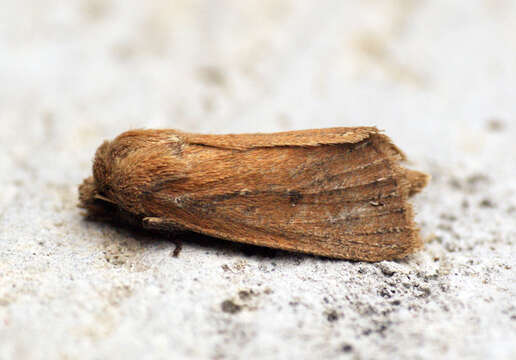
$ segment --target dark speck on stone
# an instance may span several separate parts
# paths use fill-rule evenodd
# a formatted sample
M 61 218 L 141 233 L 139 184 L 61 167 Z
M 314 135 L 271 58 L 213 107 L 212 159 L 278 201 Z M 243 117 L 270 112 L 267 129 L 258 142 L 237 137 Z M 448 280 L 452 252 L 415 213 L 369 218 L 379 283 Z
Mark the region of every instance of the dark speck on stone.
M 221 307 L 222 311 L 226 313 L 235 314 L 241 311 L 242 309 L 242 307 L 240 305 L 236 304 L 231 300 L 226 300 L 222 302 Z
M 342 352 L 347 353 L 352 352 L 353 350 L 353 349 L 352 345 L 348 344 L 343 344 L 341 348 Z
M 339 315 L 338 314 L 335 310 L 332 310 L 327 313 L 327 320 L 330 322 L 334 322 L 338 320 L 339 319 Z
M 489 199 L 484 199 L 479 203 L 480 207 L 487 208 L 494 208 L 497 206 Z

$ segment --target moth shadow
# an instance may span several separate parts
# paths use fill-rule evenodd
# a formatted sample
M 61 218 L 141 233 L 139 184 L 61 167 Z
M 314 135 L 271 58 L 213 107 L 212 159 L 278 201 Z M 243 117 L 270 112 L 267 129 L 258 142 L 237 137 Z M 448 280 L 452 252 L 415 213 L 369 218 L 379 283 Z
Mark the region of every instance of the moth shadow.
M 190 247 L 195 247 L 199 249 L 213 250 L 217 253 L 221 253 L 235 256 L 254 257 L 264 259 L 291 259 L 303 254 L 297 254 L 283 250 L 248 244 L 236 242 L 192 232 L 188 232 L 178 235 L 178 239 L 184 239 Z
M 175 246 L 177 250 L 175 255 L 181 257 L 181 250 L 184 245 L 190 248 L 194 248 L 200 251 L 204 250 L 206 253 L 223 254 L 231 256 L 263 259 L 288 260 L 295 260 L 297 263 L 306 258 L 322 258 L 315 255 L 291 252 L 283 250 L 248 244 L 235 242 L 198 233 L 188 231 L 171 233 L 145 229 L 125 223 L 115 222 L 108 222 L 91 219 L 85 219 L 84 221 L 95 223 L 99 226 L 105 226 L 110 228 L 120 235 L 120 241 L 112 239 L 111 240 L 117 241 L 117 245 L 121 247 L 127 246 L 125 239 L 130 238 L 136 242 L 142 250 L 162 245 L 166 245 Z

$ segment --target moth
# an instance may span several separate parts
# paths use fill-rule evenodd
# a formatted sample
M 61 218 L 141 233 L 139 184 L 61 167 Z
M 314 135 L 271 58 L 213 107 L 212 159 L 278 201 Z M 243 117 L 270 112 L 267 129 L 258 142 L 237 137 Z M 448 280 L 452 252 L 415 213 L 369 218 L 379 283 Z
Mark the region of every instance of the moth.
M 376 261 L 402 258 L 420 248 L 422 244 L 409 198 L 423 189 L 429 180 L 427 174 L 401 167 L 405 156 L 387 136 L 374 127 L 339 127 L 331 128 L 261 134 L 204 135 L 173 130 L 134 130 L 123 133 L 111 141 L 104 142 L 97 150 L 93 164 L 93 176 L 86 179 L 79 188 L 80 207 L 87 210 L 86 215 L 97 219 L 121 221 L 147 229 L 169 232 L 190 231 L 232 241 L 341 259 Z

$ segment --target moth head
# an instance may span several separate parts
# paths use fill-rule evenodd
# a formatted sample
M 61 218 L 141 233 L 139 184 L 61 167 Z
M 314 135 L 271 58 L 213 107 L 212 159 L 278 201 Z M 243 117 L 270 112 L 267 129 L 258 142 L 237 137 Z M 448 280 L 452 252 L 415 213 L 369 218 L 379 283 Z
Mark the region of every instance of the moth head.
M 103 220 L 111 220 L 116 209 L 116 207 L 110 199 L 102 196 L 98 193 L 93 176 L 85 179 L 79 187 L 79 201 L 80 199 L 79 207 L 87 210 L 88 217 Z
M 88 209 L 90 213 L 98 212 L 99 205 L 105 208 L 119 208 L 137 215 L 143 212 L 143 205 L 141 199 L 142 193 L 155 189 L 154 179 L 163 178 L 167 184 L 176 180 L 181 176 L 177 169 L 182 169 L 184 165 L 177 155 L 181 150 L 181 144 L 178 136 L 173 133 L 163 132 L 152 130 L 133 130 L 121 134 L 112 141 L 106 141 L 97 150 L 93 164 L 93 176 L 85 180 L 80 189 L 81 206 Z

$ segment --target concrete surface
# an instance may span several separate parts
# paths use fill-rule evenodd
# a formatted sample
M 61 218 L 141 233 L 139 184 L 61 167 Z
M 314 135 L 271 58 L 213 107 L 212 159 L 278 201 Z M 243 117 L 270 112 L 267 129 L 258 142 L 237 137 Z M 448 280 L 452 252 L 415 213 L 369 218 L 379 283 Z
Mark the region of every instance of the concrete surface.
M 387 0 L 307 2 L 290 0 L 215 1 L 39 0 L 0 0 L 0 359 L 458 359 L 516 359 L 516 86 L 516 2 L 509 0 Z M 83 220 L 77 207 L 77 186 L 90 172 L 91 159 L 98 144 L 129 128 L 169 127 L 192 131 L 218 132 L 269 131 L 345 125 L 376 125 L 384 129 L 410 156 L 413 167 L 432 173 L 433 183 L 415 202 L 426 245 L 423 251 L 403 261 L 372 264 L 332 260 L 244 246 L 196 236 L 186 239 L 179 259 L 171 256 L 174 246 L 169 240 Z

